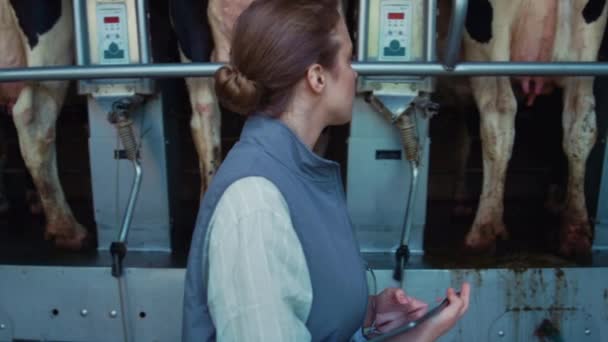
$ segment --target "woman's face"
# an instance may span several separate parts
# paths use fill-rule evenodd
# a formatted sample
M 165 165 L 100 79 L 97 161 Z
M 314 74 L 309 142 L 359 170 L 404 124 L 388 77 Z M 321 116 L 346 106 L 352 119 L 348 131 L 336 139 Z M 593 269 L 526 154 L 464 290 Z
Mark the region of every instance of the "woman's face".
M 337 28 L 337 37 L 340 43 L 340 49 L 336 57 L 336 62 L 333 69 L 329 73 L 329 79 L 326 97 L 328 107 L 329 119 L 328 125 L 341 125 L 350 122 L 352 115 L 353 104 L 355 92 L 357 74 L 352 68 L 351 64 L 352 60 L 353 48 L 346 25 L 343 19 L 341 18 Z

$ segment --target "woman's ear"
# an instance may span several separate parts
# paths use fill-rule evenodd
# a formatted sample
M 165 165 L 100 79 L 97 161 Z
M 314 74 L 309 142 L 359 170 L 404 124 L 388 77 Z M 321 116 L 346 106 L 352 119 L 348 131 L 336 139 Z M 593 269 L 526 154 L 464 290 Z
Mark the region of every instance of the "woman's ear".
M 326 84 L 326 80 L 324 70 L 322 66 L 318 64 L 315 64 L 308 68 L 307 73 L 307 83 L 309 87 L 313 92 L 318 94 L 322 92 Z

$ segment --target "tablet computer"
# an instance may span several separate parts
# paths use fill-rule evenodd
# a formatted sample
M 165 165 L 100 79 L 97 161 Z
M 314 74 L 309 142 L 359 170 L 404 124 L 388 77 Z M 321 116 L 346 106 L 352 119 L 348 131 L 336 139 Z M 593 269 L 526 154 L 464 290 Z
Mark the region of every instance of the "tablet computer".
M 446 297 L 441 303 L 416 320 L 411 321 L 399 327 L 388 332 L 384 333 L 369 340 L 369 341 L 376 342 L 384 341 L 395 336 L 403 334 L 415 328 L 432 317 L 436 315 L 441 312 L 444 308 L 448 306 L 449 301 Z

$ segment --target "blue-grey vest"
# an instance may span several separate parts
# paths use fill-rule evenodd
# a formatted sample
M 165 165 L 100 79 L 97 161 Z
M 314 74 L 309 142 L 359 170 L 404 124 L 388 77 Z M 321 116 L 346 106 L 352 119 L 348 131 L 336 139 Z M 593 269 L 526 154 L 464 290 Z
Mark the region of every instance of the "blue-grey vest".
M 339 165 L 334 162 L 319 157 L 306 147 L 290 129 L 278 120 L 256 114 L 249 118 L 245 124 L 240 139 L 233 147 L 223 162 L 205 195 L 200 207 L 189 256 L 185 284 L 182 336 L 183 341 L 215 341 L 215 329 L 207 306 L 206 265 L 202 265 L 207 227 L 217 202 L 227 187 L 240 178 L 251 176 L 265 177 L 277 187 L 286 201 L 295 230 L 303 249 L 311 280 L 313 295 L 311 309 L 306 325 L 314 341 L 347 341 L 361 326 L 365 316 L 368 292 L 365 271 L 346 206 Z

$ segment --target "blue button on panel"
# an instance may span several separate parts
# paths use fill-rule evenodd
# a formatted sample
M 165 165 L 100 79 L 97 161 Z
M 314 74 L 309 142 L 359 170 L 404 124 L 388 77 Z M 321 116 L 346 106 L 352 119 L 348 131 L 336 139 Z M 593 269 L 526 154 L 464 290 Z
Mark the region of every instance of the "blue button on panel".
M 405 47 L 401 47 L 401 46 L 398 40 L 393 40 L 389 43 L 389 47 L 384 47 L 384 54 L 385 56 L 398 57 L 404 57 L 405 55 Z
M 114 42 L 113 42 L 108 46 L 108 50 L 104 50 L 104 58 L 107 59 L 120 59 L 124 58 L 124 50 L 119 48 L 119 46 Z

